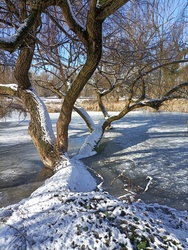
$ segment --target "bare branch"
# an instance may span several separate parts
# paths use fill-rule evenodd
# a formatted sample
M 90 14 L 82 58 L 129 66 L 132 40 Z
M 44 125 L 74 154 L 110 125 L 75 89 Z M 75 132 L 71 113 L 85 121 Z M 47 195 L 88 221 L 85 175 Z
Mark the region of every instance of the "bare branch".
M 131 0 L 120 0 L 116 1 L 112 0 L 105 0 L 103 4 L 99 5 L 99 11 L 100 9 L 98 16 L 97 15 L 97 20 L 104 20 L 120 8 L 128 2 Z
M 163 96 L 168 97 L 169 97 L 175 92 L 184 87 L 188 87 L 188 82 L 184 82 L 182 83 L 181 83 L 177 85 L 170 90 Z
M 0 49 L 6 50 L 7 51 L 12 52 L 16 50 L 22 42 L 27 36 L 31 30 L 32 26 L 33 26 L 40 20 L 40 16 L 43 11 L 44 10 L 54 2 L 56 1 L 48 0 L 43 0 L 39 1 L 39 0 L 32 6 L 29 16 L 25 19 L 23 24 L 21 24 L 16 33 L 12 36 L 4 38 L 0 38 Z M 12 2 L 8 0 L 8 4 Z

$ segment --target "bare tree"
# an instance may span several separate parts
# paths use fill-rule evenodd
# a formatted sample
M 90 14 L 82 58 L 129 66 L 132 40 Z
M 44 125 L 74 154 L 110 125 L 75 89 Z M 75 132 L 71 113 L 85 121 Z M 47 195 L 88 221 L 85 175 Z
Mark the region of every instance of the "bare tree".
M 177 78 L 173 76 L 168 85 L 169 75 L 165 72 L 169 70 L 176 72 L 177 65 L 188 60 L 186 56 L 187 52 L 185 38 L 184 20 L 175 18 L 177 14 L 177 7 L 185 11 L 184 5 L 173 6 L 171 0 L 167 2 L 162 0 L 154 1 L 133 1 L 118 11 L 119 8 L 129 1 L 124 0 L 116 1 L 98 1 L 94 0 L 74 2 L 67 1 L 38 1 L 28 4 L 24 0 L 16 1 L 2 1 L 0 10 L 2 16 L 1 25 L 3 38 L 0 39 L 0 47 L 4 53 L 12 52 L 17 58 L 14 68 L 14 76 L 18 85 L 0 85 L 1 94 L 12 95 L 20 99 L 29 112 L 31 117 L 29 132 L 44 164 L 48 167 L 53 169 L 60 161 L 66 159 L 65 154 L 68 150 L 68 126 L 71 120 L 72 109 L 76 110 L 84 119 L 91 133 L 80 150 L 80 157 L 84 156 L 85 149 L 90 155 L 94 151 L 105 130 L 112 122 L 121 118 L 129 112 L 138 108 L 147 106 L 158 109 L 164 101 L 178 96 L 181 89 L 186 95 L 187 81 L 177 82 Z M 50 80 L 46 86 L 59 96 L 63 98 L 63 102 L 57 124 L 57 137 L 54 136 L 48 113 L 43 103 L 33 90 L 29 72 L 31 65 L 41 68 L 54 76 L 55 81 Z M 87 83 L 95 88 L 99 105 L 106 119 L 97 126 L 93 123 L 91 119 L 81 108 L 76 106 L 76 101 Z M 103 97 L 115 91 L 125 97 L 125 103 L 120 112 L 114 116 L 109 116 L 102 102 Z M 162 9 L 164 3 L 166 8 Z M 177 27 L 177 20 L 180 21 Z M 92 76 L 96 69 L 96 73 Z
M 102 100 L 104 96 L 112 94 L 117 97 L 121 96 L 125 98 L 125 108 L 128 112 L 137 107 L 144 106 L 148 106 L 158 109 L 166 99 L 179 98 L 183 98 L 187 97 L 187 79 L 180 77 L 184 63 L 188 60 L 187 55 L 188 51 L 187 46 L 187 33 L 185 15 L 184 16 L 187 6 L 183 1 L 167 1 L 160 0 L 156 1 L 146 1 L 142 2 L 134 1 L 128 5 L 126 9 L 122 8 L 109 18 L 111 20 L 104 24 L 104 47 L 102 59 L 95 74 L 98 81 L 92 81 L 91 85 L 96 89 L 100 107 L 105 110 Z
M 30 113 L 31 119 L 29 126 L 29 133 L 36 147 L 45 166 L 53 169 L 64 157 L 64 153 L 68 151 L 68 126 L 71 120 L 71 116 L 74 105 L 80 93 L 94 72 L 101 58 L 102 50 L 102 25 L 105 19 L 129 1 L 128 0 L 110 1 L 112 0 L 100 1 L 95 0 L 87 1 L 80 1 L 81 7 L 86 9 L 85 16 L 75 14 L 76 4 L 67 0 L 63 0 L 57 1 L 49 0 L 31 1 L 27 2 L 23 0 L 17 1 L 9 1 L 2 1 L 0 7 L 2 23 L 1 33 L 3 36 L 0 40 L 0 49 L 11 53 L 17 50 L 19 52 L 14 70 L 14 76 L 18 85 L 1 85 L 1 94 L 6 94 L 19 97 L 24 105 Z M 75 33 L 78 39 L 83 45 L 85 49 L 85 62 L 65 95 L 57 124 L 57 137 L 54 136 L 48 113 L 42 101 L 36 95 L 31 86 L 31 82 L 29 76 L 29 72 L 33 58 L 37 39 L 40 33 L 41 26 L 43 25 L 43 12 L 52 10 L 51 8 L 59 8 L 58 21 L 65 20 L 67 27 L 67 33 Z

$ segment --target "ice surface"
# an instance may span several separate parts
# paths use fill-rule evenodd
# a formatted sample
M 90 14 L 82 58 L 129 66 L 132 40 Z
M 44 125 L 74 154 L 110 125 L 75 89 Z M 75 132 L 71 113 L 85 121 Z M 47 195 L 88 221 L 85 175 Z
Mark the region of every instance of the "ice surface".
M 137 240 L 137 247 L 146 244 L 146 238 L 151 249 L 188 249 L 188 239 L 187 232 L 188 228 L 187 215 L 187 211 L 179 211 L 175 209 L 155 204 L 146 205 L 144 202 L 135 202 L 129 205 L 101 191 L 91 191 L 97 186 L 94 180 L 80 161 L 75 157 L 67 161 L 67 166 L 62 166 L 58 172 L 46 181 L 45 185 L 41 186 L 26 199 L 17 204 L 0 209 L 0 248 L 3 249 L 15 250 L 20 249 L 85 249 L 120 249 L 125 245 L 130 250 L 134 248 L 132 239 Z M 186 125 L 180 125 L 180 130 L 178 130 L 178 123 L 182 124 L 187 120 L 187 115 L 181 114 L 175 115 L 172 120 L 172 114 L 151 114 L 135 113 L 128 116 L 122 122 L 114 124 L 117 134 L 114 130 L 110 138 L 110 132 L 107 132 L 106 137 L 111 140 L 107 145 L 111 145 L 106 152 L 106 164 L 110 163 L 115 164 L 120 162 L 120 171 L 126 172 L 132 167 L 132 173 L 138 174 L 140 170 L 142 174 L 156 177 L 160 172 L 165 179 L 164 183 L 173 176 L 177 177 L 176 181 L 180 180 L 184 184 L 183 176 L 187 174 L 186 168 L 187 164 L 187 156 L 183 153 L 187 152 L 187 129 Z M 151 182 L 145 193 L 153 189 Z M 159 126 L 157 132 L 152 129 L 156 126 Z M 125 157 L 130 159 L 126 165 Z M 169 134 L 167 129 L 168 125 L 171 129 Z M 0 135 L 5 136 L 5 129 Z M 118 152 L 117 148 L 115 143 L 119 143 Z M 171 122 L 171 126 L 167 122 L 168 118 Z M 176 176 L 178 168 L 181 172 Z M 185 166 L 184 171 L 180 167 Z M 176 145 L 172 144 L 175 139 Z M 164 127 L 166 132 L 162 133 Z M 82 133 L 87 132 L 82 129 Z M 172 121 L 176 121 L 174 125 Z M 141 165 L 145 162 L 145 166 Z

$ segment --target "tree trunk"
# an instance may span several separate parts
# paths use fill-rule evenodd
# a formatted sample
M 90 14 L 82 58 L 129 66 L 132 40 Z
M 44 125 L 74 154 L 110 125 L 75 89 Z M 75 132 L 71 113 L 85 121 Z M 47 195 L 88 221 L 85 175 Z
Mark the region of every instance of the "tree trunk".
M 30 135 L 35 146 L 38 151 L 39 154 L 42 161 L 46 167 L 53 169 L 60 158 L 60 156 L 56 150 L 54 146 L 55 142 L 55 137 L 53 133 L 51 122 L 48 112 L 45 106 L 41 100 L 35 94 L 32 90 L 21 90 L 19 94 L 19 95 L 27 108 L 30 114 L 31 119 L 29 124 L 28 131 L 29 135 Z
M 64 99 L 57 125 L 57 135 L 56 142 L 52 131 L 49 116 L 45 107 L 40 100 L 34 93 L 31 88 L 31 84 L 28 73 L 30 68 L 35 46 L 35 35 L 28 35 L 27 40 L 21 45 L 21 49 L 15 69 L 15 77 L 18 83 L 19 88 L 18 89 L 19 96 L 23 103 L 30 113 L 31 119 L 29 127 L 29 133 L 36 147 L 45 166 L 53 168 L 61 158 L 62 154 L 68 151 L 68 127 L 71 120 L 72 111 L 75 103 L 85 85 L 93 74 L 101 58 L 102 48 L 102 21 L 96 21 L 96 12 L 90 12 L 89 18 L 87 24 L 87 28 L 85 44 L 87 51 L 87 59 L 83 67 L 72 84 L 67 94 Z M 51 134 L 47 132 L 51 130 Z
M 94 72 L 98 65 L 100 61 L 102 52 L 102 22 L 98 20 L 98 22 L 91 20 L 87 26 L 88 34 L 87 58 L 87 59 L 83 67 L 72 84 L 66 96 L 65 97 L 57 124 L 57 137 L 56 144 L 59 151 L 63 153 L 68 151 L 68 127 L 71 120 L 72 111 L 75 103 L 81 92 L 84 87 Z
M 55 144 L 55 137 L 53 133 L 51 122 L 46 108 L 42 101 L 37 97 L 32 89 L 31 83 L 29 77 L 29 71 L 34 51 L 35 43 L 31 36 L 27 40 L 27 44 L 25 43 L 22 44 L 19 56 L 14 71 L 15 77 L 18 83 L 18 95 L 21 100 L 23 104 L 29 112 L 30 116 L 30 122 L 29 126 L 28 131 L 38 152 L 40 156 L 42 161 L 46 167 L 53 169 L 58 161 L 60 160 L 60 155 L 54 146 Z M 27 45 L 29 40 L 29 46 Z

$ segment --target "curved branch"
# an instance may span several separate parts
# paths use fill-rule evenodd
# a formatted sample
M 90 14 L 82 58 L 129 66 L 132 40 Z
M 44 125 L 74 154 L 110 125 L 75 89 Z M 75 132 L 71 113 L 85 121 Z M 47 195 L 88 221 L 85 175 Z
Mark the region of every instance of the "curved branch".
M 168 100 L 169 98 L 165 96 L 161 97 L 163 98 L 157 99 L 153 99 L 140 101 L 130 106 L 130 111 L 132 111 L 139 108 L 145 107 L 147 106 L 152 108 L 156 110 L 158 110 L 160 106 L 161 106 L 163 102 Z
M 125 116 L 125 115 L 131 111 L 129 107 L 129 101 L 127 101 L 124 108 L 120 113 L 119 111 L 119 114 L 112 116 L 111 116 L 107 119 L 105 121 L 102 127 L 104 131 L 109 125 L 110 127 L 110 124 L 114 121 L 119 120 Z
M 168 97 L 178 90 L 183 87 L 188 87 L 188 82 L 184 82 L 182 83 L 181 83 L 177 85 L 167 92 L 167 93 L 163 96 Z
M 97 5 L 99 9 L 99 13 L 97 17 L 97 20 L 104 20 L 120 8 L 125 4 L 131 0 L 117 0 L 119 1 L 111 0 L 106 0 L 103 4 L 99 4 Z
M 38 0 L 32 7 L 31 11 L 27 19 L 25 19 L 23 24 L 21 24 L 17 31 L 14 35 L 4 38 L 1 37 L 0 40 L 0 49 L 2 49 L 11 52 L 11 53 L 17 49 L 25 38 L 27 37 L 31 29 L 39 20 L 39 18 L 44 9 L 45 9 L 53 3 L 57 2 L 56 1 L 50 0 L 42 0 L 40 1 Z
M 102 113 L 103 113 L 104 117 L 109 117 L 109 115 L 102 101 L 102 95 L 97 91 L 96 90 L 98 104 L 100 109 L 101 109 Z
M 65 1 L 61 1 L 56 4 L 58 6 L 61 8 L 63 15 L 70 29 L 78 36 L 81 41 L 86 47 L 88 46 L 87 35 L 86 29 L 83 24 L 80 23 L 75 16 L 72 10 L 71 5 L 69 1 L 69 0 Z
M 156 70 L 169 65 L 183 63 L 188 62 L 188 59 L 181 59 L 183 60 L 178 60 L 172 61 L 158 65 L 159 66 L 154 67 L 147 71 L 144 71 L 140 70 L 139 76 L 131 83 L 130 88 L 130 93 L 129 100 L 131 100 L 133 96 L 133 89 L 135 85 L 137 82 L 138 81 L 143 78 L 143 76 L 147 75 Z
M 143 75 L 147 75 L 154 71 L 158 69 L 169 65 L 183 63 L 188 62 L 188 59 L 181 59 L 183 60 L 178 60 L 172 61 L 158 65 L 159 66 L 154 67 L 147 71 L 143 72 L 140 73 L 143 73 L 139 75 L 134 82 L 134 83 L 143 77 Z
M 125 116 L 129 112 L 139 108 L 145 107 L 147 106 L 152 108 L 156 110 L 158 110 L 163 103 L 164 102 L 168 100 L 175 98 L 170 96 L 178 90 L 184 87 L 186 87 L 188 86 L 188 82 L 184 82 L 177 85 L 170 90 L 162 97 L 158 99 L 153 99 L 137 101 L 137 102 L 131 105 L 130 104 L 131 101 L 130 100 L 126 102 L 126 104 L 123 110 L 116 115 L 112 116 L 107 119 L 106 120 L 103 125 L 103 129 L 104 129 L 111 123 L 116 120 L 118 120 Z
M 92 119 L 91 118 L 87 112 L 82 108 L 75 105 L 74 105 L 73 109 L 80 115 L 85 122 L 91 134 L 91 132 L 93 132 L 95 126 Z

